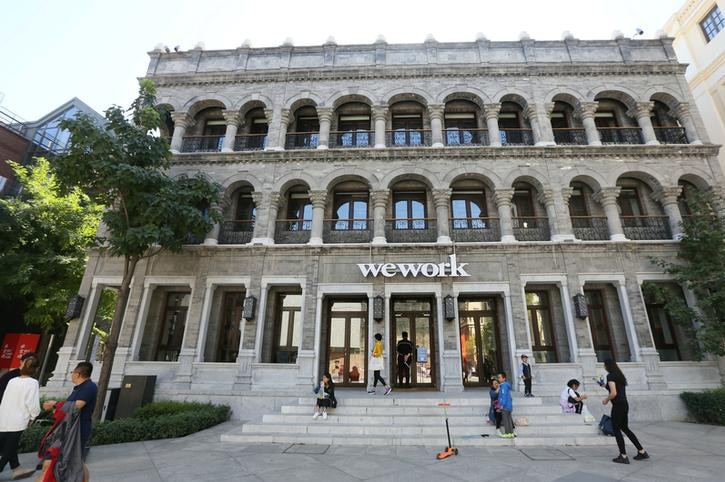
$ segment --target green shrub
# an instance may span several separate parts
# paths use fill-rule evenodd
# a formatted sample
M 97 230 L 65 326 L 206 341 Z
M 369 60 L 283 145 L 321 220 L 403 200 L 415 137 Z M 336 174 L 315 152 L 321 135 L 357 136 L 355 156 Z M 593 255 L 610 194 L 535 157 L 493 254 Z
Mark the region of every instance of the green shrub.
M 160 401 L 146 405 L 138 410 L 133 417 L 100 423 L 94 427 L 90 445 L 99 445 L 182 437 L 208 428 L 223 422 L 229 418 L 230 408 L 225 405 L 217 405 L 189 402 Z M 20 452 L 32 452 L 37 451 L 43 436 L 48 429 L 49 425 L 42 426 L 34 425 L 23 433 L 20 443 Z
M 702 392 L 685 392 L 680 395 L 692 417 L 698 422 L 702 423 L 718 425 L 725 425 L 725 388 L 718 388 L 720 389 L 709 390 Z

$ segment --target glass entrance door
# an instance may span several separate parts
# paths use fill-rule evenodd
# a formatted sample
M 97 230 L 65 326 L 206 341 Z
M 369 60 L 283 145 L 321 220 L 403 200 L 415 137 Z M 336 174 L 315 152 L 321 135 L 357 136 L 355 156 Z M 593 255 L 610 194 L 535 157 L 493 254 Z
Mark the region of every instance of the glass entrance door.
M 394 335 L 391 341 L 395 364 L 394 371 L 396 378 L 397 386 L 423 387 L 435 387 L 435 376 L 436 370 L 435 357 L 433 304 L 431 299 L 394 299 L 392 303 L 393 307 L 393 315 L 391 331 Z M 403 361 L 397 355 L 397 345 L 403 338 L 403 332 L 407 333 L 408 339 L 412 345 L 412 353 L 407 362 Z M 409 380 L 400 377 L 409 372 Z
M 500 371 L 501 363 L 499 345 L 499 334 L 497 328 L 496 298 L 463 299 L 459 300 L 459 318 L 461 349 L 461 365 L 463 382 L 464 386 L 487 386 L 491 377 L 495 376 Z
M 334 383 L 343 386 L 357 386 L 362 387 L 366 386 L 367 340 L 367 302 L 360 300 L 332 300 L 330 304 L 328 315 L 328 342 L 326 367 L 332 376 Z

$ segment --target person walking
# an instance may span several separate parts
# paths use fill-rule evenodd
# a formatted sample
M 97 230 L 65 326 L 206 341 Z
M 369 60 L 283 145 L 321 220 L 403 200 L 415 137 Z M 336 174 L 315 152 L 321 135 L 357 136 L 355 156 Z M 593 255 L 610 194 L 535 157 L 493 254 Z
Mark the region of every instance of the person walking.
M 392 387 L 387 384 L 380 374 L 384 366 L 382 336 L 379 332 L 374 335 L 375 341 L 371 358 L 370 367 L 373 371 L 374 376 L 373 387 L 367 392 L 371 394 L 376 394 L 376 389 L 378 381 L 380 381 L 385 389 L 385 395 L 389 395 L 392 391 Z
M 533 397 L 532 390 L 532 373 L 531 366 L 528 362 L 528 356 L 525 354 L 521 355 L 520 376 L 523 381 L 525 389 L 525 397 Z
M 413 352 L 414 348 L 412 343 L 408 338 L 408 332 L 404 331 L 402 333 L 402 339 L 398 341 L 396 349 L 397 355 L 398 385 L 403 386 L 410 387 L 410 370 Z M 405 385 L 403 381 L 403 380 L 405 380 Z
M 9 463 L 12 470 L 12 480 L 22 479 L 31 476 L 35 470 L 28 468 L 21 468 L 18 458 L 18 449 L 21 435 L 31 421 L 40 414 L 40 396 L 38 380 L 32 378 L 39 366 L 38 357 L 30 356 L 25 358 L 20 368 L 19 376 L 9 380 L 0 406 L 0 447 L 2 454 L 0 461 L 0 473 L 4 470 L 5 466 Z
M 18 367 L 7 372 L 0 377 L 0 402 L 1 402 L 5 391 L 8 384 L 11 379 L 15 378 L 20 376 L 21 369 Z M 37 357 L 35 353 L 31 352 L 26 352 L 21 355 L 20 359 L 21 367 L 25 360 L 31 357 Z
M 619 456 L 611 460 L 616 463 L 630 464 L 626 451 L 622 433 L 626 434 L 629 439 L 638 451 L 637 455 L 633 457 L 636 460 L 642 460 L 649 459 L 649 456 L 638 440 L 636 436 L 628 427 L 628 417 L 629 407 L 626 394 L 627 379 L 616 363 L 611 359 L 604 360 L 604 367 L 608 373 L 605 387 L 609 393 L 601 402 L 605 406 L 611 401 L 612 405 L 611 414 L 611 418 L 615 436 L 619 451 Z
M 513 408 L 512 403 L 511 386 L 507 380 L 506 373 L 502 371 L 498 374 L 499 387 L 499 396 L 498 400 L 501 408 L 501 423 L 503 426 L 503 432 L 498 434 L 500 437 L 509 438 L 515 437 L 514 430 L 514 425 L 512 415 Z

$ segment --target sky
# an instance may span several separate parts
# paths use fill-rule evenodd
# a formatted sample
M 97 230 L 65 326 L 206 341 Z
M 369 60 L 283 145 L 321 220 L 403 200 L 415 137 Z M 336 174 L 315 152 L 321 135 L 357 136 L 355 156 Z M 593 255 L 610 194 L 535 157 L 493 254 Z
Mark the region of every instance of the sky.
M 0 14 L 0 105 L 27 120 L 35 120 L 76 96 L 101 113 L 112 104 L 128 106 L 137 93 L 137 79 L 145 74 L 148 63 L 147 53 L 159 43 L 188 50 L 203 41 L 207 50 L 236 48 L 249 38 L 253 47 L 279 46 L 289 37 L 295 45 L 321 45 L 332 35 L 338 44 L 372 43 L 380 33 L 391 43 L 421 43 L 429 33 L 438 41 L 474 41 L 479 31 L 492 41 L 517 40 L 523 30 L 536 40 L 558 40 L 567 29 L 580 39 L 609 39 L 616 29 L 631 37 L 637 28 L 644 30 L 643 38 L 656 38 L 658 31 L 686 0 L 460 0 L 448 2 L 437 0 L 368 0 L 359 2 L 320 0 L 34 0 L 5 1 Z

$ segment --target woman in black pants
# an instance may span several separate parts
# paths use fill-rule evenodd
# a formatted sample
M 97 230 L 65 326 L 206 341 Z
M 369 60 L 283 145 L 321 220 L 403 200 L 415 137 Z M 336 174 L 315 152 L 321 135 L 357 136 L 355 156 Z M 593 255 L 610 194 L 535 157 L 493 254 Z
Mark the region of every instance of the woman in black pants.
M 620 452 L 619 456 L 613 459 L 614 463 L 630 464 L 629 460 L 627 456 L 622 433 L 626 434 L 629 439 L 638 450 L 638 454 L 632 458 L 636 460 L 644 460 L 649 458 L 649 456 L 640 443 L 635 435 L 628 427 L 628 414 L 629 408 L 626 393 L 626 387 L 627 383 L 626 378 L 615 362 L 611 359 L 605 359 L 604 364 L 605 368 L 608 373 L 607 378 L 607 383 L 605 387 L 609 392 L 608 396 L 602 400 L 603 406 L 612 401 L 611 418 L 616 440 Z

